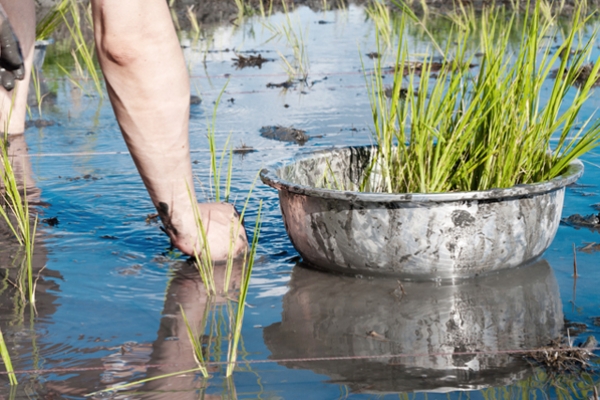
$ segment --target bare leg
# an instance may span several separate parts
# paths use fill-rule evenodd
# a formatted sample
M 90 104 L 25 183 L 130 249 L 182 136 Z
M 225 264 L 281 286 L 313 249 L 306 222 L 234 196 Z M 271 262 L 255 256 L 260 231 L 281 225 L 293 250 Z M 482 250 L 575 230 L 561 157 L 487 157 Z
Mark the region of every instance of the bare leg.
M 199 240 L 188 190 L 193 190 L 188 134 L 189 104 L 190 95 L 189 80 L 184 60 L 172 22 L 166 0 L 93 0 L 92 5 L 98 58 L 105 77 L 108 93 L 125 140 L 152 200 L 174 245 L 187 254 L 192 254 L 195 247 L 199 251 Z M 208 240 L 214 260 L 227 259 L 232 221 L 238 222 L 232 206 L 223 204 L 199 204 L 204 223 L 208 232 Z M 245 233 L 242 228 L 236 240 L 235 253 L 240 254 L 247 245 Z
M 25 78 L 21 81 L 17 81 L 15 88 L 9 92 L 0 86 L 0 120 L 1 124 L 0 128 L 2 133 L 7 132 L 10 134 L 20 134 L 24 132 L 24 126 L 26 113 L 27 95 L 33 58 L 33 54 L 35 39 L 35 26 L 36 26 L 34 1 L 30 0 L 0 0 L 0 4 L 6 13 L 14 31 L 19 40 L 22 52 L 25 59 Z

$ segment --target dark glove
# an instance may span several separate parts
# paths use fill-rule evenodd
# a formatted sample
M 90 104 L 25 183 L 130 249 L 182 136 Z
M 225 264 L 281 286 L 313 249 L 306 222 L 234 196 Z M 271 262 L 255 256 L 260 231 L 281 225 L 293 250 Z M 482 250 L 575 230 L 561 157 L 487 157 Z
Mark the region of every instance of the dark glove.
M 0 83 L 6 90 L 11 91 L 15 85 L 15 80 L 21 80 L 25 77 L 24 70 L 24 63 L 19 43 L 8 20 L 0 16 Z

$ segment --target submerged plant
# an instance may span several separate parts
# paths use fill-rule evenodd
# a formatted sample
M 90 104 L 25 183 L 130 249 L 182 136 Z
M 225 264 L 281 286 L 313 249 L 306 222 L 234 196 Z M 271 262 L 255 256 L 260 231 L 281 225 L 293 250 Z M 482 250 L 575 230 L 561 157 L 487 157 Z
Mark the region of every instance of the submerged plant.
M 573 87 L 594 43 L 593 38 L 582 44 L 577 41 L 577 33 L 583 24 L 579 12 L 574 14 L 573 29 L 559 49 L 551 55 L 550 41 L 543 40 L 550 33 L 550 22 L 541 18 L 540 6 L 537 2 L 535 10 L 524 18 L 520 46 L 512 57 L 505 32 L 511 29 L 514 19 L 505 25 L 496 17 L 482 18 L 479 32 L 483 55 L 478 73 L 471 73 L 472 57 L 466 50 L 466 44 L 471 38 L 469 31 L 457 32 L 444 51 L 444 60 L 440 66 L 429 57 L 418 64 L 410 60 L 403 37 L 399 43 L 390 100 L 386 96 L 382 77 L 383 69 L 381 60 L 376 60 L 375 72 L 370 80 L 370 94 L 374 125 L 374 137 L 379 147 L 361 185 L 362 190 L 396 193 L 416 192 L 427 193 L 457 191 L 486 190 L 549 180 L 563 173 L 572 160 L 600 145 L 600 122 L 590 124 L 591 118 L 584 122 L 582 129 L 572 134 L 580 109 L 589 96 L 598 76 L 599 62 L 595 63 L 587 80 L 577 88 Z M 558 71 L 567 71 L 555 80 L 548 96 L 543 92 L 544 84 L 558 63 Z M 572 48 L 578 48 L 573 58 L 559 57 L 562 51 L 570 53 Z M 402 32 L 406 23 L 404 17 L 400 28 Z M 415 91 L 417 96 L 401 96 Z M 551 143 L 556 135 L 557 139 L 552 150 Z

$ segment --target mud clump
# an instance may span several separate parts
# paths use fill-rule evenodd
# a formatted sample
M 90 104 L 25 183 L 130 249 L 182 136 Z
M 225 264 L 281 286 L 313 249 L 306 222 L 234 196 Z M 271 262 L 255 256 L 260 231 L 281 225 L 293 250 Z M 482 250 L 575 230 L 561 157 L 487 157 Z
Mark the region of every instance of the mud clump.
M 296 84 L 292 81 L 289 80 L 281 83 L 267 83 L 266 87 L 269 88 L 281 88 L 286 89 L 293 88 L 295 85 Z
M 197 105 L 201 104 L 202 101 L 200 97 L 195 95 L 191 95 L 190 98 L 190 105 Z
M 306 134 L 304 130 L 297 129 L 292 127 L 285 127 L 278 125 L 273 126 L 265 126 L 260 129 L 260 135 L 266 138 L 281 141 L 298 143 L 299 145 L 303 145 L 308 141 L 310 137 Z
M 42 219 L 42 222 L 52 227 L 59 225 L 59 221 L 57 217 L 53 217 L 49 218 L 46 218 Z
M 598 214 L 594 214 L 583 216 L 579 214 L 575 214 L 568 217 L 561 221 L 567 225 L 577 227 L 584 227 L 596 230 L 600 230 L 600 213 Z
M 236 69 L 241 69 L 249 67 L 257 67 L 261 69 L 263 63 L 267 62 L 272 61 L 271 59 L 263 58 L 261 54 L 258 54 L 258 56 L 253 55 L 245 56 L 236 54 L 237 58 L 233 58 L 234 64 L 233 64 Z

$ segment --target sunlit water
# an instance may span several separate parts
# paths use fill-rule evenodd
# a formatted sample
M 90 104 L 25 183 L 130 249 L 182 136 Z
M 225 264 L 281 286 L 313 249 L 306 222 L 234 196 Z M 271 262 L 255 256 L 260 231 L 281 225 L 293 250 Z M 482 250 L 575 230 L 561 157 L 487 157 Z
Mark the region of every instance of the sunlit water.
M 245 225 L 252 230 L 260 199 L 264 202 L 262 231 L 244 319 L 242 356 L 246 360 L 348 356 L 377 356 L 366 360 L 301 361 L 242 365 L 229 388 L 216 371 L 205 392 L 242 398 L 328 399 L 339 398 L 370 398 L 376 395 L 431 391 L 430 398 L 461 395 L 453 390 L 476 389 L 473 398 L 498 393 L 516 397 L 532 370 L 519 360 L 506 356 L 451 356 L 467 349 L 489 352 L 525 348 L 561 334 L 562 318 L 587 325 L 575 342 L 600 333 L 592 318 L 600 316 L 598 252 L 577 252 L 579 280 L 573 281 L 573 244 L 580 248 L 600 241 L 597 232 L 562 226 L 542 261 L 528 269 L 455 285 L 407 284 L 405 299 L 394 280 L 375 281 L 326 275 L 297 267 L 299 259 L 285 232 L 275 191 L 256 181 Z M 169 251 L 169 242 L 156 223 L 145 220 L 154 210 L 121 137 L 108 100 L 101 101 L 97 94 L 81 94 L 52 64 L 44 70 L 50 86 L 57 90 L 56 104 L 43 108 L 43 118 L 57 122 L 54 126 L 25 131 L 34 178 L 41 191 L 41 218 L 58 217 L 58 226 L 41 225 L 37 248 L 37 269 L 46 264 L 45 277 L 39 283 L 38 314 L 30 325 L 28 310 L 23 320 L 14 315 L 14 305 L 5 291 L 2 302 L 2 326 L 16 370 L 73 368 L 50 373 L 19 375 L 21 383 L 14 393 L 17 398 L 40 395 L 78 398 L 97 389 L 178 369 L 147 368 L 148 364 L 173 363 L 168 350 L 188 341 L 184 334 L 174 338 L 165 333 L 179 303 L 189 302 L 188 283 L 197 281 L 174 278 L 177 271 L 188 271 L 183 259 Z M 372 65 L 366 54 L 377 50 L 373 26 L 360 7 L 317 13 L 304 7 L 291 14 L 292 25 L 303 30 L 308 60 L 308 84 L 287 89 L 267 87 L 289 80 L 278 52 L 293 60 L 293 52 L 283 36 L 274 36 L 273 28 L 286 23 L 283 15 L 248 20 L 238 27 L 229 24 L 217 28 L 205 39 L 182 38 L 183 48 L 191 72 L 192 94 L 201 96 L 203 103 L 191 106 L 190 131 L 195 172 L 203 187 L 196 190 L 209 196 L 207 129 L 216 99 L 226 85 L 216 117 L 217 144 L 249 145 L 258 151 L 233 157 L 232 198 L 240 208 L 260 169 L 278 159 L 324 147 L 371 143 L 371 112 L 361 61 Z M 591 186 L 568 190 L 563 215 L 594 213 L 591 204 L 598 203 L 599 152 L 585 155 L 586 171 L 579 183 Z M 114 398 L 198 398 L 203 383 L 197 375 L 149 384 L 133 395 L 116 394 Z M 310 139 L 302 146 L 260 137 L 261 126 L 280 125 L 305 130 Z M 236 69 L 234 48 L 240 54 L 253 49 L 269 60 L 259 68 Z M 599 105 L 597 91 L 583 108 L 582 119 L 591 115 Z M 175 360 L 182 369 L 194 366 L 193 355 Z M 383 356 L 420 353 L 408 360 Z M 415 52 L 427 50 L 427 46 L 413 39 Z M 7 383 L 1 392 L 11 393 Z

